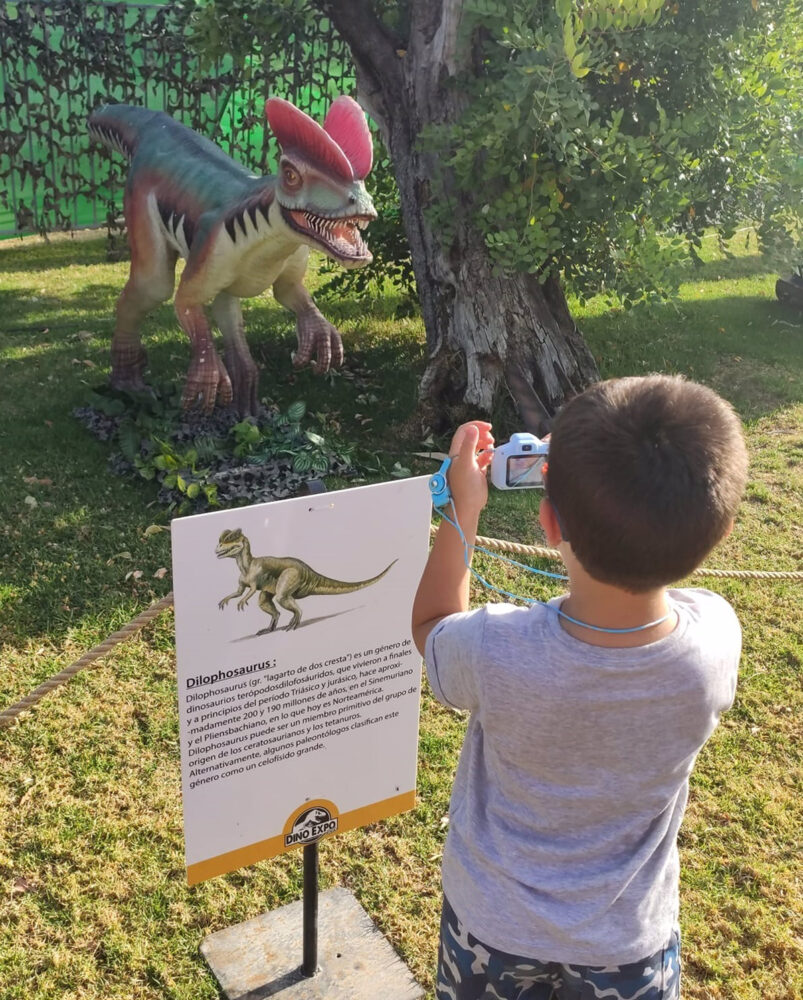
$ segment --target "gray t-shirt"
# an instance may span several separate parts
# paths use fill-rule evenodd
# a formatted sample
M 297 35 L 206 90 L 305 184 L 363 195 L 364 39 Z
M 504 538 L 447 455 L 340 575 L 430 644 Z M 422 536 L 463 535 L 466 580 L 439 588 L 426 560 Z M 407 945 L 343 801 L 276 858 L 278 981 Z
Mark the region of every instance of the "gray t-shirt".
M 525 609 L 498 603 L 443 619 L 428 637 L 425 659 L 435 696 L 446 705 L 471 711 L 451 798 L 450 827 L 444 852 L 442 876 L 445 895 L 466 928 L 484 943 L 512 954 L 569 964 L 607 965 L 639 961 L 663 947 L 678 919 L 678 865 L 676 839 L 688 798 L 688 779 L 698 753 L 734 699 L 742 634 L 734 611 L 723 598 L 703 589 L 669 590 L 679 620 L 674 632 L 649 645 L 624 649 L 596 647 L 578 640 L 562 630 L 555 609 L 537 605 Z

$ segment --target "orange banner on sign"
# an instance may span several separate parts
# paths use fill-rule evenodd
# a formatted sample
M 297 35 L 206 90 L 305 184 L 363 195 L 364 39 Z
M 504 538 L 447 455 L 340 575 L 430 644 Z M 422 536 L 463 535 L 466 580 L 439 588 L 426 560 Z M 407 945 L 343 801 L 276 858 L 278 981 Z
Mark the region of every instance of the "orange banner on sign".
M 188 885 L 197 884 L 205 880 L 278 855 L 299 846 L 304 846 L 305 841 L 299 837 L 292 843 L 287 844 L 295 816 L 319 807 L 329 810 L 330 816 L 336 817 L 336 828 L 316 839 L 322 839 L 336 832 L 344 832 L 385 819 L 389 817 L 416 808 L 416 794 L 413 790 L 339 815 L 333 803 L 322 800 L 301 805 L 289 819 L 282 834 L 191 865 L 186 868 Z

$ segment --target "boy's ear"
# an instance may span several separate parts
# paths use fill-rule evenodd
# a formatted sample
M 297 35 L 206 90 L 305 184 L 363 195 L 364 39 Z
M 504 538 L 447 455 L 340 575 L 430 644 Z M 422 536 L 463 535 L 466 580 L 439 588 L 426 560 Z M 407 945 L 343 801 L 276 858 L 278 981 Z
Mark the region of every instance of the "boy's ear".
M 721 539 L 721 541 L 725 540 L 731 533 L 734 527 L 734 519 L 731 519 L 726 528 Z
M 539 522 L 544 532 L 548 544 L 552 547 L 556 547 L 563 540 L 560 525 L 553 506 L 548 497 L 544 496 L 541 501 L 539 509 Z

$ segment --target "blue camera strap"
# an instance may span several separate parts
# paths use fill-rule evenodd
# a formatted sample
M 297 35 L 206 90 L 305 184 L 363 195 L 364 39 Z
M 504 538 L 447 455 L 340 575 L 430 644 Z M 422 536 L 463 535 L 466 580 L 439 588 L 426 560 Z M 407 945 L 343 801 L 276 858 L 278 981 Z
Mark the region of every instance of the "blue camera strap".
M 457 531 L 463 545 L 465 564 L 469 571 L 486 589 L 512 599 L 530 604 L 540 604 L 573 624 L 593 631 L 614 634 L 627 634 L 643 631 L 661 624 L 669 618 L 672 612 L 654 621 L 638 626 L 627 628 L 609 628 L 593 625 L 574 618 L 564 612 L 557 606 L 536 598 L 511 593 L 492 584 L 476 571 L 471 564 L 470 551 L 481 552 L 489 556 L 539 576 L 566 581 L 568 576 L 539 569 L 498 554 L 482 546 L 470 545 L 459 523 L 455 506 L 449 489 L 447 475 L 452 460 L 450 456 L 443 461 L 439 471 L 430 477 L 429 484 L 433 506 L 439 515 Z M 451 503 L 454 516 L 454 520 L 447 515 L 444 508 Z

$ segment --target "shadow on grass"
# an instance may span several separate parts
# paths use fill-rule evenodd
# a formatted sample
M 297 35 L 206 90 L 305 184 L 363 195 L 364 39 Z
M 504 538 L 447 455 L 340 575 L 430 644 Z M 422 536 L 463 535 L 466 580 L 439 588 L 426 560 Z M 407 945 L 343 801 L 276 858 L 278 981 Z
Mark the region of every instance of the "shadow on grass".
M 102 622 L 115 622 L 108 630 L 118 627 L 122 614 L 134 613 L 169 588 L 169 579 L 159 584 L 152 578 L 160 566 L 169 566 L 168 535 L 145 538 L 144 531 L 151 522 L 164 522 L 169 516 L 157 503 L 157 486 L 140 479 L 117 477 L 106 464 L 116 445 L 95 440 L 70 414 L 92 386 L 74 385 L 55 397 L 51 387 L 42 388 L 27 416 L 0 427 L 3 450 L 12 443 L 21 463 L 7 470 L 0 503 L 0 515 L 9 529 L 3 581 L 10 594 L 3 608 L 0 641 L 10 647 L 40 642 L 48 648 L 60 649 L 69 634 L 88 634 Z M 401 449 L 412 444 L 400 441 L 398 427 L 415 407 L 417 379 L 414 344 L 393 376 L 391 394 L 386 352 L 371 349 L 351 351 L 342 370 L 326 377 L 292 371 L 285 351 L 283 365 L 269 363 L 262 372 L 261 391 L 283 409 L 296 400 L 305 400 L 314 427 L 322 413 L 329 427 L 340 427 L 339 436 L 369 455 L 389 449 L 373 461 L 382 463 L 384 480 Z M 64 664 L 51 670 L 31 665 L 31 674 L 3 684 L 12 702 Z M 95 634 L 82 644 L 87 648 L 105 636 Z M 379 405 L 370 404 L 369 396 L 387 394 Z M 124 578 L 132 570 L 142 571 L 139 581 Z M 269 360 L 278 354 L 278 345 L 267 352 Z
M 80 289 L 70 294 L 50 294 L 34 286 L 18 286 L 11 290 L 0 290 L 0 313 L 5 319 L 2 329 L 4 335 L 34 333 L 44 328 L 55 329 L 81 328 L 80 324 L 88 325 L 93 323 L 106 324 L 114 322 L 116 301 L 122 286 L 97 283 L 82 285 Z
M 0 242 L 0 261 L 4 270 L 32 273 L 51 270 L 67 266 L 91 266 L 110 263 L 106 258 L 106 238 L 98 236 L 94 238 L 57 239 L 49 243 L 43 242 L 34 243 L 11 240 Z
M 105 367 L 108 363 L 108 350 L 115 319 L 114 304 L 120 287 L 104 284 L 87 284 L 67 297 L 42 297 L 31 285 L 0 293 L 0 315 L 13 316 L 4 330 L 7 344 L 29 348 L 29 352 L 3 359 L 7 374 L 17 379 L 17 392 L 26 394 L 24 383 L 28 369 L 38 379 L 47 365 L 62 369 L 79 354 L 78 363 L 85 359 Z M 366 362 L 370 368 L 385 366 L 392 371 L 401 352 L 405 366 L 422 352 L 415 332 L 408 324 L 404 330 L 386 330 L 403 298 L 391 296 L 362 303 L 324 302 L 325 315 L 342 329 L 347 358 L 356 349 L 370 354 Z M 317 397 L 325 379 L 292 368 L 291 355 L 296 346 L 295 316 L 269 297 L 244 300 L 244 317 L 247 341 L 262 372 L 262 391 L 271 392 L 277 380 L 290 387 L 299 380 Z M 152 309 L 141 325 L 142 343 L 148 353 L 150 372 L 160 377 L 183 379 L 190 359 L 190 343 L 177 321 L 170 301 Z M 87 329 L 96 336 L 89 340 L 80 340 L 75 334 Z M 37 300 L 21 306 L 20 299 L 29 296 Z M 222 350 L 221 337 L 217 334 L 218 347 Z
M 51 330 L 99 324 L 114 324 L 116 303 L 124 285 L 122 281 L 118 283 L 88 283 L 69 293 L 50 294 L 35 285 L 17 285 L 12 289 L 0 289 L 0 315 L 5 318 L 2 330 L 5 335 L 34 334 L 46 327 Z M 390 295 L 354 301 L 320 297 L 319 308 L 334 325 L 368 325 L 396 320 L 398 314 L 409 311 L 409 301 L 401 295 Z M 253 330 L 294 331 L 296 319 L 292 312 L 279 305 L 269 294 L 242 300 L 246 334 Z M 149 312 L 142 324 L 143 339 L 154 324 L 166 328 L 174 327 L 183 337 L 170 298 Z
M 644 374 L 649 371 L 676 373 L 710 384 L 731 401 L 744 418 L 752 419 L 803 399 L 803 322 L 795 323 L 775 299 L 758 296 L 727 295 L 716 298 L 687 301 L 674 305 L 640 308 L 627 312 L 612 310 L 601 316 L 587 316 L 581 322 L 581 329 L 596 358 L 603 377 Z M 740 372 L 739 378 L 724 377 L 724 373 Z
M 775 273 L 761 254 L 756 253 L 751 255 L 726 257 L 692 265 L 686 281 L 702 281 L 735 280 L 748 277 L 755 277 L 763 275 L 774 275 Z

